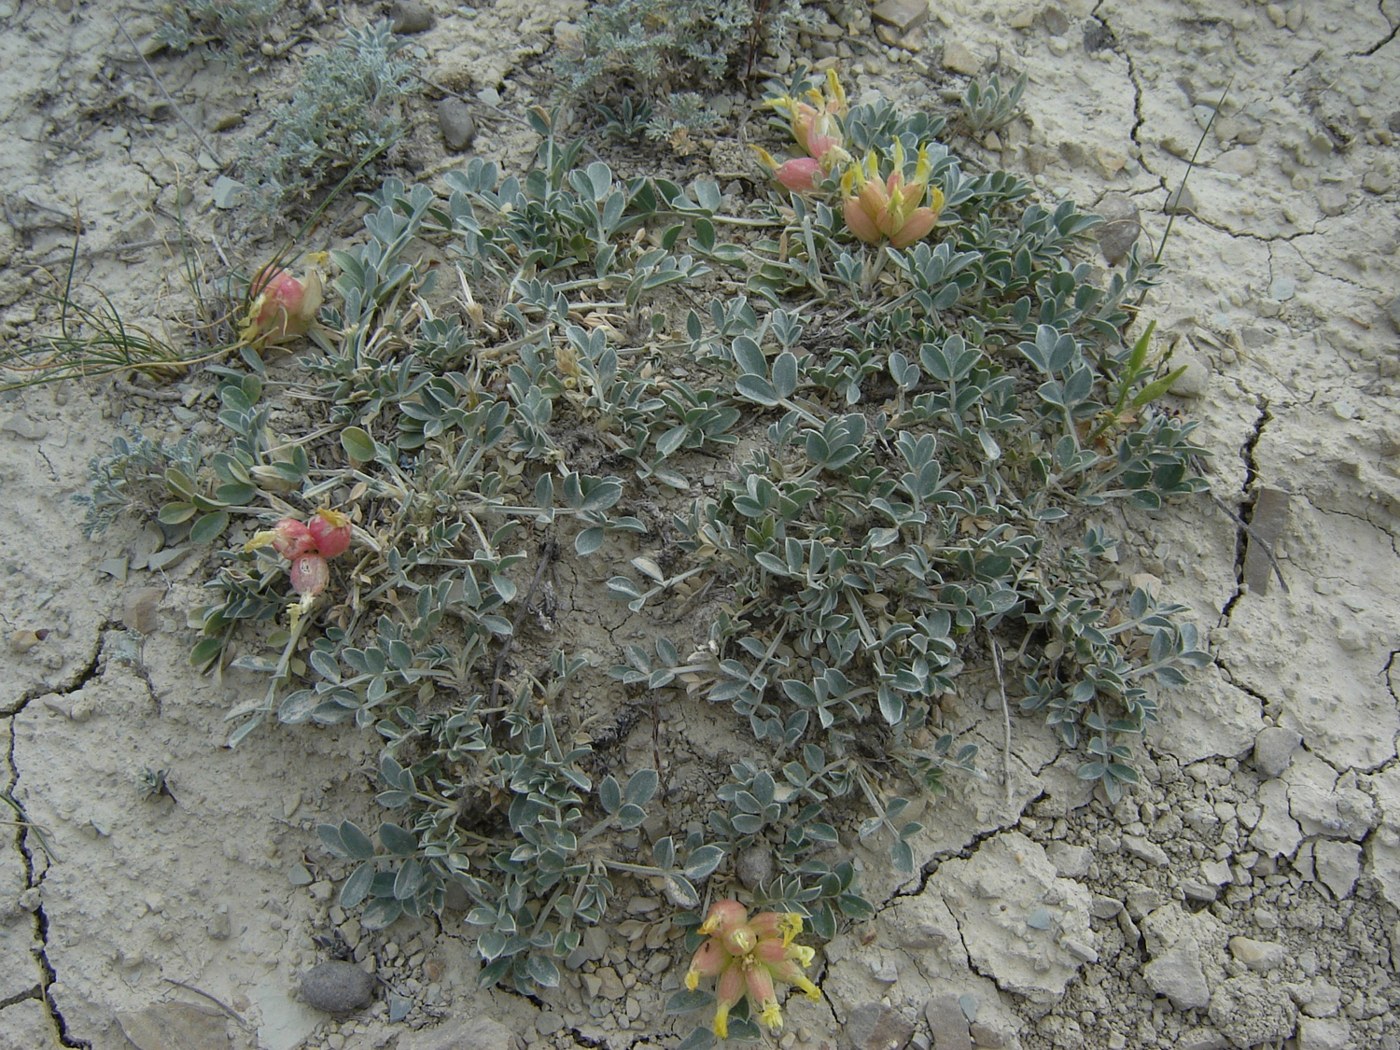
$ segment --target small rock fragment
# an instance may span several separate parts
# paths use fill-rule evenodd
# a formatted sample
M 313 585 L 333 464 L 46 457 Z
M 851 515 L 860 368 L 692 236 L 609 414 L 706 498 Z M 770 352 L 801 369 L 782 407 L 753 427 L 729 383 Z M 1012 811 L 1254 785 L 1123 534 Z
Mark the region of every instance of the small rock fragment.
M 904 1050 L 913 1036 L 915 1029 L 914 1025 L 900 1013 L 888 1006 L 877 1002 L 862 1004 L 849 1013 L 844 1029 L 846 1044 L 858 1050 Z
M 942 61 L 943 67 L 948 71 L 968 76 L 975 76 L 981 70 L 981 61 L 964 45 L 955 41 L 950 41 L 944 45 Z
M 1197 1009 L 1207 1006 L 1210 1001 L 1209 990 L 1202 967 L 1199 946 L 1193 941 L 1182 943 L 1156 956 L 1143 968 L 1143 976 L 1154 992 L 1168 998 L 1178 1010 Z
M 1127 852 L 1149 864 L 1160 867 L 1168 866 L 1169 858 L 1162 848 L 1149 840 L 1140 836 L 1124 835 L 1122 841 Z
M 1075 846 L 1060 842 L 1055 842 L 1046 846 L 1046 856 L 1055 868 L 1058 875 L 1067 878 L 1082 878 L 1088 875 L 1093 854 L 1087 847 Z
M 474 140 L 477 128 L 469 106 L 460 99 L 450 97 L 440 100 L 437 109 L 440 129 L 447 147 L 454 152 L 461 152 L 468 148 Z
M 753 845 L 740 852 L 735 863 L 735 869 L 738 879 L 745 888 L 752 890 L 772 878 L 774 871 L 774 862 L 771 850 L 764 845 Z
M 938 1050 L 972 1050 L 973 1045 L 969 1031 L 969 1023 L 956 997 L 950 994 L 933 996 L 925 1005 L 924 1016 L 930 1028 L 934 1047 Z
M 1229 948 L 1232 956 L 1245 967 L 1256 972 L 1267 972 L 1275 968 L 1283 962 L 1285 957 L 1285 947 L 1279 943 L 1262 941 L 1242 936 L 1237 936 L 1230 939 Z
M 424 4 L 415 0 L 397 0 L 390 9 L 390 22 L 392 31 L 397 34 L 410 35 L 426 31 L 435 24 L 435 18 L 431 10 Z
M 1301 742 L 1301 735 L 1291 728 L 1270 726 L 1263 729 L 1256 735 L 1253 753 L 1254 766 L 1267 777 L 1274 778 L 1281 776 L 1285 772 Z
M 928 19 L 930 12 L 928 0 L 882 0 L 870 11 L 874 20 L 894 28 L 899 35 L 903 35 L 920 26 Z
M 138 1011 L 117 1011 L 116 1018 L 123 1035 L 138 1050 L 178 1050 L 185 1047 L 199 1047 L 203 1050 L 234 1046 L 227 1033 L 227 1018 L 215 1008 L 176 1001 L 171 1001 L 146 1007 Z
M 1139 210 L 1131 198 L 1120 194 L 1109 194 L 1100 201 L 1097 210 L 1105 221 L 1096 228 L 1096 235 L 1105 261 L 1111 266 L 1116 265 L 1125 258 L 1136 242 L 1141 232 Z
M 24 440 L 37 441 L 41 440 L 47 436 L 49 432 L 47 426 L 42 423 L 36 422 L 23 413 L 15 413 L 8 417 L 0 426 L 0 432 L 11 434 Z
M 1297 1050 L 1346 1050 L 1355 1045 L 1352 1041 L 1349 1025 L 1343 1019 L 1326 1019 L 1304 1018 L 1299 1021 L 1297 1032 Z
M 1173 383 L 1169 391 L 1172 395 L 1187 399 L 1200 398 L 1208 392 L 1211 373 L 1206 364 L 1196 357 L 1187 357 L 1179 362 L 1172 362 L 1177 367 L 1183 367 L 1184 370 Z
M 302 975 L 300 983 L 301 998 L 311 1007 L 331 1014 L 342 1014 L 358 1009 L 369 1004 L 375 982 L 371 975 L 351 962 L 331 961 L 319 964 Z
M 1195 213 L 1197 206 L 1189 187 L 1183 182 L 1177 189 L 1170 194 L 1165 208 L 1166 214 L 1179 215 Z
M 148 636 L 154 634 L 159 628 L 158 608 L 165 595 L 165 587 L 143 587 L 131 591 L 124 597 L 122 621 L 127 629 Z
M 1314 869 L 1317 880 L 1326 886 L 1337 900 L 1344 900 L 1350 896 L 1360 873 L 1361 846 L 1354 843 L 1331 840 L 1319 840 L 1314 847 Z

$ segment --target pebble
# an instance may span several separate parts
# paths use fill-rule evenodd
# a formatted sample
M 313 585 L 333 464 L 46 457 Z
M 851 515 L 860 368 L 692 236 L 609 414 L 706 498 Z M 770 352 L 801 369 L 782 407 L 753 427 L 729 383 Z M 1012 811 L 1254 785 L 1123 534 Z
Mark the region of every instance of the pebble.
M 1182 360 L 1179 366 L 1185 368 L 1170 387 L 1170 393 L 1175 396 L 1187 399 L 1199 398 L 1205 395 L 1209 389 L 1211 374 L 1210 369 L 1199 358 L 1189 357 Z
M 1164 210 L 1169 214 L 1179 215 L 1196 213 L 1197 205 L 1189 188 L 1186 184 L 1182 183 L 1177 189 L 1170 194 Z
M 315 1009 L 334 1014 L 345 1013 L 361 1008 L 370 1002 L 374 985 L 373 977 L 354 963 L 340 961 L 331 961 L 317 965 L 302 975 L 300 982 L 301 999 Z
M 1123 838 L 1123 846 L 1130 854 L 1154 866 L 1163 867 L 1169 864 L 1169 858 L 1162 848 L 1148 839 L 1126 834 Z
M 934 1046 L 941 1050 L 973 1050 L 968 1021 L 955 995 L 945 993 L 930 998 L 924 1007 L 924 1016 L 932 1034 Z
M 874 20 L 895 29 L 900 36 L 924 24 L 930 15 L 930 6 L 926 0 L 882 0 L 870 12 Z
M 11 434 L 24 440 L 38 441 L 47 437 L 49 430 L 44 424 L 33 421 L 28 416 L 21 413 L 17 413 L 7 418 L 0 426 L 0 432 Z
M 763 845 L 753 845 L 740 852 L 735 863 L 735 870 L 740 883 L 746 888 L 752 890 L 771 879 L 774 872 L 774 862 L 771 849 Z
M 390 22 L 392 31 L 397 34 L 409 35 L 423 32 L 433 27 L 436 18 L 426 5 L 415 0 L 399 0 L 390 7 Z
M 1236 960 L 1249 969 L 1256 972 L 1267 972 L 1279 966 L 1284 960 L 1286 952 L 1284 946 L 1275 942 L 1261 941 L 1242 936 L 1234 936 L 1228 943 L 1230 953 Z
M 1259 731 L 1255 738 L 1253 753 L 1253 760 L 1256 768 L 1267 777 L 1274 778 L 1281 776 L 1287 769 L 1294 755 L 1301 743 L 1301 735 L 1296 731 L 1287 727 L 1269 726 Z
M 1191 939 L 1151 959 L 1143 969 L 1143 977 L 1154 992 L 1168 998 L 1178 1010 L 1205 1008 L 1210 1002 L 1210 993 L 1202 967 L 1199 946 Z
M 1316 879 L 1328 888 L 1338 901 L 1350 897 L 1360 873 L 1361 846 L 1354 843 L 1331 840 L 1320 840 L 1314 844 L 1314 868 Z
M 1061 877 L 1072 878 L 1083 878 L 1089 874 L 1092 852 L 1086 847 L 1074 846 L 1061 842 L 1052 842 L 1046 848 L 1046 855 Z
M 1105 260 L 1110 266 L 1116 265 L 1125 258 L 1136 242 L 1141 232 L 1140 214 L 1136 205 L 1129 197 L 1119 194 L 1105 195 L 1096 209 L 1105 221 L 1096 228 L 1096 237 Z
M 611 1000 L 621 999 L 625 993 L 625 989 L 622 980 L 613 967 L 602 967 L 595 972 L 598 979 L 598 990 L 596 994 L 600 995 L 604 998 Z
M 451 151 L 460 152 L 468 148 L 476 136 L 476 125 L 469 106 L 460 99 L 449 97 L 441 100 L 438 104 L 437 110 L 439 126 L 446 144 Z
M 950 41 L 944 45 L 942 60 L 943 67 L 948 71 L 968 76 L 976 76 L 980 70 L 982 63 L 966 46 L 956 41 Z
M 869 1002 L 856 1007 L 849 1012 L 843 1033 L 845 1044 L 856 1050 L 888 1050 L 892 1047 L 905 1047 L 914 1034 L 915 1028 L 914 1024 L 897 1011 L 881 1003 Z
M 1329 1019 L 1301 1018 L 1298 1026 L 1296 1041 L 1297 1050 L 1347 1050 L 1354 1045 L 1349 1025 L 1342 1019 Z

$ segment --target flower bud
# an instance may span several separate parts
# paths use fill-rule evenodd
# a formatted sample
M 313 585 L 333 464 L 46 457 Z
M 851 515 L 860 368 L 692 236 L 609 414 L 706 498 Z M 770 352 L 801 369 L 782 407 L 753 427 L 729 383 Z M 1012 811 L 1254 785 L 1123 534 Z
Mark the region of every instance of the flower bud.
M 306 527 L 314 540 L 317 552 L 326 558 L 336 557 L 348 549 L 351 538 L 351 528 L 349 519 L 343 512 L 327 509 L 318 509 Z
M 747 919 L 747 910 L 736 900 L 728 899 L 715 902 L 711 907 L 703 923 L 699 928 L 699 933 L 703 935 L 715 935 L 721 937 L 744 924 Z
M 246 341 L 267 344 L 281 343 L 306 333 L 314 323 L 322 301 L 322 286 L 319 274 L 313 270 L 300 280 L 281 268 L 264 268 L 253 281 L 249 291 L 250 304 L 240 335 Z
M 768 967 L 760 964 L 747 967 L 745 977 L 751 1012 L 756 1013 L 761 1023 L 774 1032 L 782 1027 L 781 1011 L 777 1000 L 772 974 Z
M 792 912 L 774 912 L 770 911 L 757 914 L 749 921 L 749 927 L 761 941 L 780 937 L 782 945 L 786 946 L 802 931 L 803 925 L 801 916 Z
M 688 989 L 695 990 L 698 986 L 700 977 L 708 977 L 717 976 L 723 971 L 724 967 L 733 961 L 731 956 L 726 953 L 718 941 L 709 939 L 702 943 L 694 954 L 685 978 L 685 984 Z
M 324 591 L 329 582 L 329 570 L 327 560 L 319 554 L 305 554 L 293 559 L 289 575 L 294 591 L 305 599 L 312 598 Z
M 726 951 L 735 956 L 743 956 L 753 950 L 757 943 L 757 938 L 751 929 L 745 924 L 732 929 L 723 935 L 722 942 Z
M 245 546 L 245 550 L 253 550 L 271 545 L 278 554 L 290 560 L 294 560 L 304 555 L 317 552 L 316 542 L 307 526 L 293 518 L 284 518 L 277 522 L 272 529 L 262 531 L 254 535 Z
M 716 989 L 716 1012 L 713 1025 L 713 1033 L 721 1038 L 727 1038 L 727 1021 L 730 1010 L 745 994 L 745 980 L 742 967 L 736 964 L 730 966 L 722 973 Z

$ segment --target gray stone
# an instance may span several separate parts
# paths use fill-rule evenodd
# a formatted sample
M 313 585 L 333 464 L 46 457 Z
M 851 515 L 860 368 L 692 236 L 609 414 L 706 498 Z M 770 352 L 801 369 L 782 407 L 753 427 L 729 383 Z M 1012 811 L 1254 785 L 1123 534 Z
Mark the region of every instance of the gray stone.
M 117 1011 L 116 1018 L 123 1035 L 137 1050 L 183 1050 L 190 1048 L 216 1050 L 235 1046 L 227 1031 L 227 1017 L 216 1008 L 177 1001 L 154 1004 L 138 1011 Z
M 928 0 L 883 0 L 871 10 L 871 17 L 876 21 L 892 27 L 901 35 L 905 34 L 925 23 L 930 15 L 930 8 Z
M 1164 210 L 1169 214 L 1194 214 L 1197 206 L 1192 193 L 1186 184 L 1182 183 L 1170 195 Z
M 1200 398 L 1208 392 L 1210 383 L 1211 371 L 1203 361 L 1196 357 L 1192 356 L 1173 362 L 1173 366 L 1184 369 L 1168 389 L 1172 395 L 1186 399 Z
M 774 872 L 774 863 L 772 850 L 765 845 L 753 845 L 740 852 L 735 862 L 735 870 L 740 883 L 746 888 L 752 890 L 771 879 Z
M 948 71 L 968 76 L 975 76 L 980 71 L 982 63 L 965 45 L 955 41 L 949 41 L 944 46 L 942 60 L 943 67 Z
M 435 23 L 435 17 L 427 5 L 416 0 L 398 0 L 391 6 L 390 17 L 391 28 L 394 33 L 406 35 L 420 33 L 432 28 Z
M 444 140 L 448 148 L 455 152 L 463 151 L 470 146 L 476 135 L 476 125 L 469 106 L 460 99 L 450 97 L 440 100 L 437 108 L 439 124 Z
M 1256 769 L 1267 777 L 1279 777 L 1286 771 L 1296 751 L 1301 743 L 1301 735 L 1294 729 L 1277 726 L 1270 726 L 1261 730 L 1255 737 L 1253 758 Z
M 1341 1007 L 1341 990 L 1334 985 L 1319 978 L 1314 978 L 1304 984 L 1294 987 L 1293 995 L 1300 1005 L 1304 1015 L 1315 1018 L 1325 1018 L 1337 1015 Z
M 913 1036 L 915 1025 L 896 1010 L 877 1002 L 862 1004 L 850 1012 L 843 1029 L 844 1045 L 852 1050 L 904 1050 Z
M 1086 847 L 1074 846 L 1060 842 L 1055 842 L 1046 846 L 1046 855 L 1060 877 L 1079 879 L 1088 876 L 1093 853 Z
M 972 1050 L 973 1046 L 969 1030 L 969 1023 L 955 995 L 943 994 L 929 999 L 925 1006 L 924 1015 L 932 1034 L 932 1050 Z
M 1351 842 L 1343 842 L 1323 839 L 1314 844 L 1314 868 L 1316 879 L 1328 888 L 1336 899 L 1343 900 L 1350 896 L 1360 873 L 1361 846 Z
M 1105 221 L 1096 228 L 1096 236 L 1105 261 L 1111 266 L 1116 265 L 1125 258 L 1136 242 L 1141 232 L 1140 214 L 1136 204 L 1131 198 L 1120 194 L 1105 195 L 1096 209 Z
M 23 413 L 15 413 L 4 420 L 0 425 L 0 432 L 10 434 L 25 440 L 38 441 L 48 436 L 49 430 L 45 424 L 36 422 Z
M 1063 11 L 1053 5 L 1049 5 L 1040 14 L 1041 22 L 1048 33 L 1054 36 L 1063 36 L 1070 27 L 1070 21 Z
M 1179 1009 L 1199 1009 L 1210 1003 L 1210 990 L 1202 964 L 1208 949 L 1217 950 L 1224 938 L 1219 922 L 1207 913 L 1189 914 L 1174 902 L 1159 908 L 1144 918 L 1142 931 L 1149 961 L 1143 969 L 1143 976 L 1153 991 L 1168 998 Z
M 1117 899 L 1104 895 L 1094 895 L 1091 904 L 1091 913 L 1094 918 L 1102 920 L 1112 919 L 1123 910 L 1123 903 Z
M 1204 903 L 1208 903 L 1217 899 L 1218 893 L 1217 886 L 1191 879 L 1183 879 L 1181 886 L 1183 893 L 1188 900 Z
M 1267 972 L 1279 966 L 1284 960 L 1286 952 L 1284 946 L 1275 942 L 1259 941 L 1242 935 L 1230 938 L 1229 947 L 1232 956 L 1245 967 L 1255 972 Z
M 1304 1018 L 1299 1021 L 1296 1040 L 1297 1050 L 1346 1050 L 1353 1045 L 1348 1024 L 1343 1019 L 1326 1019 Z
M 1149 864 L 1159 867 L 1167 866 L 1170 860 L 1162 848 L 1148 839 L 1138 836 L 1124 835 L 1122 841 L 1124 847 L 1128 853 Z
M 374 986 L 374 977 L 351 962 L 331 961 L 319 964 L 302 975 L 300 982 L 301 998 L 314 1009 L 334 1014 L 346 1013 L 360 1008 L 370 1003 Z
M 1210 1003 L 1210 993 L 1202 967 L 1199 946 L 1192 940 L 1184 942 L 1153 957 L 1143 969 L 1143 977 L 1156 994 L 1167 997 L 1175 1007 L 1182 1010 L 1203 1008 Z

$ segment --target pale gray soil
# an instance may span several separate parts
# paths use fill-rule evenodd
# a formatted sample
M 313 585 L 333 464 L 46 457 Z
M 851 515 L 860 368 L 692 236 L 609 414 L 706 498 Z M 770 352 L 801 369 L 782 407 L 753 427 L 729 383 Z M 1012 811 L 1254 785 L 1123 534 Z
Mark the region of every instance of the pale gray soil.
M 1095 206 L 1111 193 L 1132 202 L 1153 245 L 1211 108 L 1229 87 L 1166 248 L 1167 276 L 1148 304 L 1161 340 L 1193 368 L 1178 389 L 1180 409 L 1201 421 L 1213 496 L 1274 544 L 1286 591 L 1231 517 L 1209 498 L 1106 522 L 1124 539 L 1119 576 L 1185 604 L 1209 633 L 1215 664 L 1163 700 L 1143 787 L 1112 809 L 1073 777 L 1076 765 L 1033 720 L 1014 719 L 1010 769 L 1002 769 L 1002 715 L 995 691 L 963 700 L 982 720 L 984 781 L 962 778 L 923 811 L 922 876 L 902 882 L 871 852 L 864 883 L 880 914 L 823 946 L 822 1004 L 793 1000 L 781 1047 L 1265 1048 L 1400 1048 L 1400 765 L 1400 666 L 1400 418 L 1396 414 L 1400 351 L 1400 149 L 1400 0 L 945 2 L 899 49 L 886 49 L 863 19 L 837 48 L 849 90 L 916 102 L 962 86 L 973 69 L 1030 73 L 1022 119 L 973 149 L 974 159 L 1032 173 L 1043 196 Z M 122 520 L 97 542 L 84 540 L 70 496 L 86 487 L 88 462 L 126 425 L 171 435 L 208 427 L 207 383 L 191 381 L 168 402 L 104 381 L 0 396 L 0 783 L 44 836 L 6 824 L 0 850 L 0 1047 L 338 1047 L 673 1046 L 688 1028 L 661 1010 L 686 968 L 658 897 L 619 902 L 616 919 L 585 943 L 583 967 L 542 1003 L 477 990 L 468 930 L 455 919 L 368 934 L 332 903 L 341 868 L 315 841 L 316 822 L 367 813 L 372 740 L 354 730 L 273 729 L 230 752 L 223 715 L 256 681 L 199 679 L 185 661 L 208 567 L 200 553 L 161 558 L 158 529 Z M 185 314 L 174 215 L 181 209 L 206 266 L 246 249 L 211 202 L 212 184 L 296 75 L 286 58 L 251 73 L 197 56 L 154 58 L 159 88 L 117 26 L 140 46 L 155 25 L 147 3 L 0 0 L 0 193 L 0 340 L 32 337 L 53 314 L 43 298 L 65 264 L 75 210 L 85 226 L 78 277 L 145 325 L 177 324 Z M 498 94 L 506 111 L 521 113 L 537 80 L 524 76 L 580 9 L 520 0 L 473 6 L 430 0 L 438 23 L 416 39 L 429 80 Z M 384 981 L 373 1006 L 336 1021 L 295 999 L 297 974 L 330 956 L 313 938 L 337 936 Z M 411 111 L 415 160 L 431 174 L 448 168 L 430 102 Z M 475 149 L 513 165 L 531 148 L 516 124 L 485 119 Z M 145 767 L 167 769 L 174 798 L 143 799 L 137 777 Z M 344 4 L 340 14 L 361 21 L 388 5 Z M 391 993 L 411 1007 L 405 1022 L 388 1022 Z

